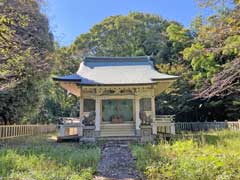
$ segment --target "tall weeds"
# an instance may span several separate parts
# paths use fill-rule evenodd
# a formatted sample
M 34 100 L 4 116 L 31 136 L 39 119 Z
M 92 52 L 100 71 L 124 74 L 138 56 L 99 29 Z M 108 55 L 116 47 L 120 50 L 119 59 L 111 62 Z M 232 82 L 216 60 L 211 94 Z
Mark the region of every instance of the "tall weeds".
M 131 147 L 133 154 L 137 159 L 137 168 L 145 173 L 148 179 L 180 179 L 194 180 L 198 179 L 201 180 L 224 179 L 240 179 L 240 132 L 224 131 L 217 131 L 219 132 L 199 133 L 200 138 L 185 138 L 171 142 L 160 142 L 159 144 L 155 145 L 148 144 L 143 146 L 135 145 Z

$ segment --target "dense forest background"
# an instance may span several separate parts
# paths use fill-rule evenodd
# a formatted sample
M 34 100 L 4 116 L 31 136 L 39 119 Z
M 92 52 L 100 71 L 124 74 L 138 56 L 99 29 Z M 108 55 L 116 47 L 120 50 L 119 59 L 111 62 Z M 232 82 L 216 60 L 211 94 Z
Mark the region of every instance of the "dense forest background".
M 156 106 L 157 114 L 176 114 L 176 121 L 212 121 L 235 120 L 240 119 L 240 1 L 206 0 L 198 0 L 197 3 L 203 8 L 212 8 L 214 14 L 208 17 L 197 16 L 188 30 L 178 22 L 166 20 L 157 15 L 132 12 L 125 16 L 121 15 L 112 16 L 93 26 L 88 33 L 79 35 L 69 47 L 59 47 L 50 30 L 47 16 L 40 11 L 42 1 L 32 0 L 0 0 L 0 123 L 8 124 L 15 123 L 46 123 L 55 122 L 59 116 L 77 116 L 79 112 L 79 100 L 62 89 L 52 80 L 52 76 L 75 73 L 78 68 L 80 62 L 84 56 L 152 56 L 160 72 L 181 76 L 179 80 L 165 92 L 156 98 Z

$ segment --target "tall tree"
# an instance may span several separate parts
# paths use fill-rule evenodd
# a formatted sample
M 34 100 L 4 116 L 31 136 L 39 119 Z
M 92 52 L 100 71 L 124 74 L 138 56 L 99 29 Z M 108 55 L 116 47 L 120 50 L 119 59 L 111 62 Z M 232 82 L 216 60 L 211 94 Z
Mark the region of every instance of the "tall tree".
M 0 116 L 5 122 L 18 120 L 25 116 L 28 113 L 32 115 L 41 99 L 41 89 L 42 79 L 48 77 L 53 63 L 51 53 L 53 50 L 53 37 L 49 30 L 48 21 L 45 15 L 41 14 L 39 3 L 35 0 L 1 0 L 0 13 L 0 102 L 1 100 L 0 109 Z
M 212 109 L 216 112 L 214 116 L 221 115 L 218 119 L 235 119 L 240 118 L 240 103 L 239 99 L 240 93 L 239 91 L 240 87 L 239 59 L 240 53 L 240 6 L 239 1 L 225 1 L 228 3 L 235 3 L 230 7 L 225 5 L 221 7 L 218 0 L 201 0 L 200 2 L 203 7 L 213 7 L 217 10 L 216 14 L 209 17 L 205 24 L 198 27 L 197 37 L 191 47 L 187 48 L 183 51 L 184 57 L 186 60 L 190 61 L 194 72 L 194 79 L 196 86 L 196 99 L 203 99 L 204 107 Z
M 200 28 L 199 38 L 206 47 L 202 50 L 205 52 L 207 51 L 211 53 L 214 53 L 216 57 L 215 60 L 216 63 L 221 66 L 221 72 L 214 74 L 212 78 L 207 81 L 202 89 L 198 95 L 199 97 L 204 98 L 210 98 L 218 96 L 221 97 L 232 96 L 240 95 L 239 88 L 240 90 L 240 73 L 239 69 L 240 61 L 240 23 L 240 1 L 232 1 L 236 3 L 235 4 L 234 8 L 229 9 L 225 9 L 218 14 L 210 18 L 211 25 L 206 24 Z M 207 5 L 208 1 L 202 1 Z M 209 35 L 204 36 L 205 33 Z M 208 47 L 209 41 L 211 43 Z
M 72 95 L 67 92 L 51 79 L 53 77 L 51 77 L 47 79 L 44 87 L 43 88 L 44 95 L 43 98 L 43 103 L 41 107 L 40 106 L 40 111 L 39 113 L 34 119 L 39 122 L 44 122 L 47 120 L 48 122 L 52 122 L 56 121 L 60 117 L 78 117 L 79 115 L 79 99 L 73 95 Z M 76 72 L 79 67 L 80 62 L 81 58 L 73 56 L 69 47 L 59 47 L 56 43 L 55 48 L 54 56 L 55 58 L 55 63 L 52 69 L 52 75 L 61 75 L 72 74 Z
M 170 44 L 168 44 L 168 39 L 167 35 L 166 30 L 169 24 L 169 22 L 156 15 L 147 14 L 139 13 L 133 12 L 135 13 L 130 13 L 126 16 L 112 16 L 107 18 L 100 23 L 92 27 L 89 33 L 83 34 L 78 37 L 75 41 L 72 46 L 73 52 L 85 55 L 110 56 L 127 56 L 146 55 L 150 55 L 154 56 L 157 62 L 168 62 L 169 59 L 171 59 L 171 53 L 169 53 L 171 49 Z

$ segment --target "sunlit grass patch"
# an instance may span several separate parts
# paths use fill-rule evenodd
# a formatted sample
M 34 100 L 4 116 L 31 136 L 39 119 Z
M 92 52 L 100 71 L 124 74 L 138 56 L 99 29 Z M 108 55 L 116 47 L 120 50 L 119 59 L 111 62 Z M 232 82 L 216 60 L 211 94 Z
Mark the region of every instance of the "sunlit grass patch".
M 100 158 L 100 148 L 94 145 L 81 145 L 78 143 L 57 143 L 47 136 L 39 136 L 35 137 L 30 137 L 26 138 L 14 139 L 4 143 L 0 150 L 0 176 L 5 177 L 16 179 L 50 179 L 92 179 L 93 175 L 96 171 L 96 167 L 98 162 Z
M 148 179 L 202 179 L 206 180 L 215 179 L 240 179 L 240 132 L 224 131 L 214 131 L 216 132 L 200 133 L 201 139 L 182 139 L 170 143 L 166 142 L 160 142 L 159 144 L 155 145 L 148 144 L 143 146 L 137 145 L 131 146 L 133 154 L 137 159 L 137 168 L 145 173 Z

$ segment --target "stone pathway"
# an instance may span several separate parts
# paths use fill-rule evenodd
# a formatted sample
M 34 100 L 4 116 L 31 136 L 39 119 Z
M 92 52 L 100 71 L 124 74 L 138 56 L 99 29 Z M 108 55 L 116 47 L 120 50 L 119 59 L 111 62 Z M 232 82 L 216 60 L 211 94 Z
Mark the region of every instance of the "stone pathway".
M 124 142 L 122 141 L 120 142 L 108 142 L 103 145 L 102 150 L 102 156 L 100 161 L 98 165 L 98 173 L 99 175 L 95 177 L 95 180 L 142 180 L 144 179 L 136 169 L 134 159 L 129 148 L 128 147 L 128 142 Z

